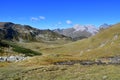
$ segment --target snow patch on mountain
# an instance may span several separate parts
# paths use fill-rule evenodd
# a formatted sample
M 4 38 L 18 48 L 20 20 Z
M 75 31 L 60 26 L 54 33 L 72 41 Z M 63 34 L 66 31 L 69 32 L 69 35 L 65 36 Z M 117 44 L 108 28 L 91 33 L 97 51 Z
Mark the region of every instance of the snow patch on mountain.
M 76 30 L 74 31 L 84 31 L 86 28 L 84 26 L 77 24 L 72 28 Z

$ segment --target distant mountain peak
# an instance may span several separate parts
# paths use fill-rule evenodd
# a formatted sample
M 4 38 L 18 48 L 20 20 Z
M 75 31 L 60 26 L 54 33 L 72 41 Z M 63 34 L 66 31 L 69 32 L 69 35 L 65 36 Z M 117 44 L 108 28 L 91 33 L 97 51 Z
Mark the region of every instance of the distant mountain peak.
M 98 29 L 93 25 L 81 25 L 77 24 L 73 27 L 75 30 L 76 31 L 86 31 L 91 33 L 94 34 L 98 32 Z
M 112 25 L 105 23 L 101 25 L 100 26 L 99 28 L 100 30 L 105 29 L 112 26 Z
M 74 26 L 73 25 L 73 29 L 75 29 L 75 31 L 84 31 L 86 29 L 85 26 L 84 26 L 77 24 Z

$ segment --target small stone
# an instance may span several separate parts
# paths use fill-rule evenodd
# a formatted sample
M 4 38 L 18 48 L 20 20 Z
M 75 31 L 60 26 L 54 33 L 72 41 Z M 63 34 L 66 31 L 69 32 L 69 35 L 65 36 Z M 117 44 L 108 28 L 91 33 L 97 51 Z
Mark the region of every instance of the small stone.
M 107 76 L 103 76 L 103 80 L 106 80 L 108 77 Z

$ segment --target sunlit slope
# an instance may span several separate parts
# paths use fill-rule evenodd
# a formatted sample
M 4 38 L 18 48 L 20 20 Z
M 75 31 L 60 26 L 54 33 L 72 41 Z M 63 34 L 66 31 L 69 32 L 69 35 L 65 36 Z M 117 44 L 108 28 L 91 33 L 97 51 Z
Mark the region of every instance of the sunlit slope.
M 106 57 L 120 55 L 120 24 L 116 24 L 109 28 L 101 31 L 97 34 L 94 36 L 87 39 L 85 39 L 75 42 L 68 44 L 66 44 L 62 46 L 51 48 L 47 48 L 42 50 L 43 53 L 55 54 L 59 55 L 59 57 L 62 56 L 64 58 L 68 57 L 71 58 L 73 57 L 74 59 L 76 56 L 76 59 L 95 59 L 101 57 Z

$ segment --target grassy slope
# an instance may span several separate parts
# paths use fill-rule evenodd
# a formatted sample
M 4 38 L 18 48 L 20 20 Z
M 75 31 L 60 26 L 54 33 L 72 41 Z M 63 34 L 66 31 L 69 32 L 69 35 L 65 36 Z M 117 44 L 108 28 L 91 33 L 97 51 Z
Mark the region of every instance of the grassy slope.
M 120 66 L 109 65 L 105 66 L 101 65 L 97 66 L 98 65 L 88 66 L 76 65 L 70 66 L 66 66 L 68 65 L 60 66 L 50 65 L 48 66 L 40 66 L 36 68 L 37 67 L 26 67 L 28 68 L 24 67 L 10 66 L 8 67 L 0 68 L 0 79 L 3 80 L 119 80 L 120 68 L 119 68 Z
M 101 57 L 106 57 L 111 56 L 120 55 L 120 24 L 118 24 L 114 25 L 113 27 L 111 27 L 108 29 L 102 31 L 96 35 L 87 39 L 82 40 L 68 44 L 66 44 L 62 46 L 51 48 L 43 49 L 42 52 L 45 53 L 58 54 L 62 56 L 63 57 L 68 58 L 72 58 L 70 57 L 74 58 L 79 59 L 77 58 L 82 59 L 95 59 Z

